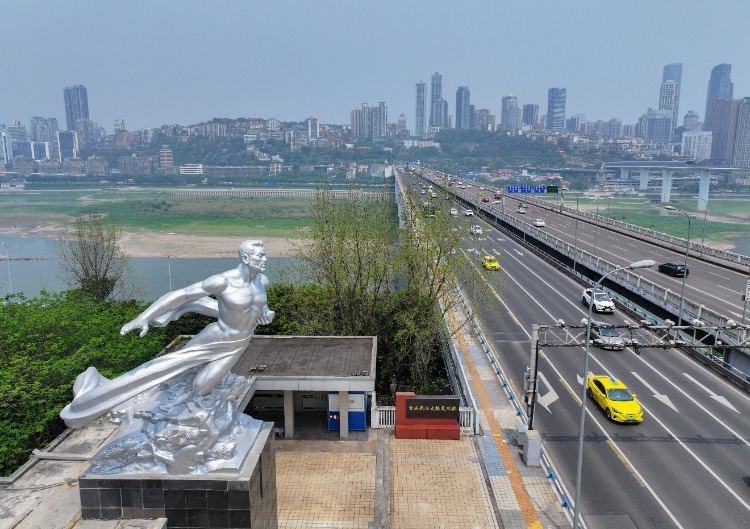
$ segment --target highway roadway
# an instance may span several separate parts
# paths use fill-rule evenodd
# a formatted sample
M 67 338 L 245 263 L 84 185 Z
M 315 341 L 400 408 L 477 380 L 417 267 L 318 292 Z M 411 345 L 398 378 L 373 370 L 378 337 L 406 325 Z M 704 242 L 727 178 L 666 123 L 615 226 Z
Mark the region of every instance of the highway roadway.
M 506 194 L 501 204 L 481 203 L 477 195 L 479 188 L 475 185 L 466 189 L 453 189 L 454 193 L 490 211 L 502 211 L 530 224 L 535 217 L 545 220 L 544 231 L 568 243 L 619 266 L 625 266 L 631 262 L 643 259 L 652 259 L 658 263 L 673 261 L 685 262 L 684 251 L 673 250 L 619 233 L 566 215 L 530 204 L 524 214 L 518 213 L 518 204 L 526 198 L 522 195 Z M 684 282 L 684 298 L 740 322 L 745 307 L 741 297 L 747 287 L 748 273 L 729 269 L 692 256 L 688 258 L 689 275 Z M 643 277 L 680 295 L 683 282 L 681 277 L 672 277 L 660 272 L 655 268 L 643 271 Z M 692 222 L 693 241 L 697 234 L 698 222 Z M 482 193 L 492 201 L 494 191 L 486 190 Z M 668 214 L 684 217 L 682 213 L 673 211 Z M 750 313 L 746 313 L 746 322 L 750 320 Z
M 608 421 L 597 405 L 587 398 L 581 500 L 581 515 L 588 528 L 612 527 L 667 528 L 748 527 L 750 518 L 750 397 L 676 350 L 643 348 L 639 357 L 629 347 L 619 353 L 590 347 L 589 374 L 607 374 L 619 378 L 637 395 L 646 415 L 642 424 L 618 424 Z M 499 272 L 481 270 L 493 292 L 491 300 L 473 308 L 517 395 L 522 395 L 523 377 L 530 355 L 531 323 L 553 325 L 560 319 L 574 325 L 587 315 L 587 308 L 581 304 L 582 287 L 505 234 L 481 221 L 485 233 L 481 237 L 469 236 L 468 225 L 477 222 L 473 217 L 455 217 L 456 228 L 465 232 L 462 251 L 478 267 L 482 255 L 494 254 L 502 264 Z M 557 468 L 560 480 L 572 500 L 575 483 L 584 351 L 582 347 L 544 347 L 539 362 L 539 391 L 533 427 L 542 435 L 545 450 Z M 617 255 L 617 264 L 655 256 L 641 254 L 641 246 Z M 601 248 L 615 248 L 619 242 L 600 229 L 596 244 Z M 601 315 L 594 318 L 619 324 L 629 319 L 617 310 L 614 315 Z M 552 214 L 530 212 L 526 216 L 545 218 L 548 226 L 552 225 Z M 702 273 L 690 272 L 689 281 Z M 447 208 L 452 201 L 438 201 Z M 580 334 L 580 329 L 570 329 L 571 334 Z M 642 269 L 643 275 L 658 273 Z

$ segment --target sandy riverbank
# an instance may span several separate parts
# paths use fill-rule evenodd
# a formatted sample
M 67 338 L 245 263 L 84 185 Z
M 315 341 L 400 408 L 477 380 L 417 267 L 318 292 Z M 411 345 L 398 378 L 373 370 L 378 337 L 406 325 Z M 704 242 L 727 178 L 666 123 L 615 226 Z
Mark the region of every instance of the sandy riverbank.
M 263 239 L 269 257 L 290 257 L 293 253 L 294 239 L 265 237 L 250 233 L 246 237 L 212 236 L 196 236 L 165 232 L 145 232 L 141 233 L 125 233 L 121 241 L 121 245 L 126 254 L 131 257 L 215 258 L 236 257 L 237 248 L 244 239 Z M 59 238 L 63 231 L 61 219 L 53 216 L 29 216 L 29 218 L 16 218 L 14 225 L 0 224 L 0 233 L 17 235 L 23 237 L 42 237 Z

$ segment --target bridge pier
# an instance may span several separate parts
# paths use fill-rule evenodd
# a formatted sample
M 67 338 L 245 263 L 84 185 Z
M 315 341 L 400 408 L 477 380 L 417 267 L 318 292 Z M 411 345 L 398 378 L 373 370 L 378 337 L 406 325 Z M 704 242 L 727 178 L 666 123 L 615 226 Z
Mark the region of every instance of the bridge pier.
M 701 170 L 699 184 L 698 199 L 697 208 L 695 208 L 699 211 L 705 211 L 707 208 L 707 204 L 709 195 L 710 179 L 710 172 L 707 170 Z
M 642 191 L 646 191 L 648 187 L 649 175 L 649 171 L 646 169 L 640 169 L 642 170 L 638 171 L 640 183 L 639 186 L 639 190 Z
M 663 175 L 662 179 L 661 202 L 664 203 L 669 203 L 671 198 L 671 191 L 672 179 L 673 171 L 669 169 L 663 169 L 662 174 Z

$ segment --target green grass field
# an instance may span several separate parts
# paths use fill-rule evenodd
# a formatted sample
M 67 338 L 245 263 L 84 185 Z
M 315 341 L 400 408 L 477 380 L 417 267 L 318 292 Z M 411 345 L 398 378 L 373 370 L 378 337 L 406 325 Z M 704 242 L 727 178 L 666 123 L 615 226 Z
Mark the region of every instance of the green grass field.
M 43 217 L 58 215 L 71 220 L 78 216 L 99 213 L 121 223 L 126 231 L 135 232 L 154 231 L 209 236 L 240 236 L 250 231 L 271 237 L 303 237 L 311 217 L 311 203 L 310 199 L 294 198 L 216 197 L 198 198 L 176 197 L 168 192 L 149 190 L 136 191 L 96 190 L 80 191 L 47 191 L 36 193 L 0 194 L 0 224 L 15 224 L 20 214 Z

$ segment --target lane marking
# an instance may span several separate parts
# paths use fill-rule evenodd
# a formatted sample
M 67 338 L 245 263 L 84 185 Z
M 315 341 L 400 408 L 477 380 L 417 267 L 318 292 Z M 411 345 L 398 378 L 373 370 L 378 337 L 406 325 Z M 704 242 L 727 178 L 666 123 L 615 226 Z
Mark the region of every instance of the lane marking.
M 673 409 L 674 411 L 679 413 L 677 409 L 671 401 L 667 395 L 661 394 L 649 384 L 639 375 L 633 371 L 630 373 L 639 380 L 645 387 L 651 391 L 654 397 L 661 402 L 666 405 Z
M 724 397 L 717 395 L 709 388 L 704 385 L 688 374 L 683 372 L 683 376 L 684 375 L 696 385 L 708 393 L 710 397 L 739 414 L 741 413 Z
M 537 394 L 536 403 L 541 405 L 550 413 L 552 413 L 549 407 L 554 402 L 560 398 L 552 386 L 541 371 L 538 371 L 538 378 L 543 381 L 545 385 L 549 390 L 545 395 L 541 395 L 537 385 Z

